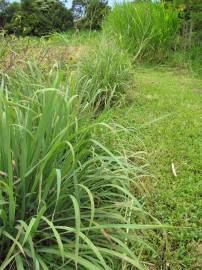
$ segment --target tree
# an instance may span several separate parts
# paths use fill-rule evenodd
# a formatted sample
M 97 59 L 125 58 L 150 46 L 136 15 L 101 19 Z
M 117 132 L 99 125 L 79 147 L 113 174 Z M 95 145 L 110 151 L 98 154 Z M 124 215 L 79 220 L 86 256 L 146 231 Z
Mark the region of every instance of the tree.
M 7 5 L 8 5 L 8 1 L 4 0 L 0 0 L 0 12 L 4 11 Z
M 168 4 L 173 4 L 179 11 L 179 18 L 181 21 L 181 34 L 184 40 L 183 45 L 185 49 L 191 47 L 193 43 L 198 42 L 202 43 L 202 27 L 201 29 L 202 21 L 202 1 L 200 0 L 166 0 L 167 5 Z
M 110 9 L 108 5 L 108 1 L 91 0 L 91 2 L 86 8 L 86 18 L 88 18 L 87 21 L 87 25 L 89 25 L 89 28 L 92 29 L 99 29 L 102 27 L 102 23 L 104 18 L 108 13 Z
M 107 0 L 73 0 L 73 4 L 72 7 L 74 19 L 76 23 L 75 23 L 77 28 L 82 28 L 99 29 L 101 28 L 103 19 L 107 15 L 110 10 L 110 8 Z
M 0 28 L 2 28 L 4 24 L 4 16 L 5 10 L 8 4 L 8 1 L 4 0 L 0 0 Z
M 15 15 L 16 14 L 20 11 L 21 8 L 20 3 L 14 2 L 15 3 L 7 4 L 1 14 L 2 18 L 2 28 L 5 28 L 6 25 L 11 23 L 12 19 Z
M 5 24 L 4 29 L 9 33 L 14 33 L 18 35 L 31 35 L 40 36 L 45 35 L 51 32 L 65 31 L 69 28 L 73 26 L 73 17 L 71 11 L 66 8 L 63 2 L 56 0 L 22 0 L 21 3 L 15 3 L 8 5 L 5 11 Z

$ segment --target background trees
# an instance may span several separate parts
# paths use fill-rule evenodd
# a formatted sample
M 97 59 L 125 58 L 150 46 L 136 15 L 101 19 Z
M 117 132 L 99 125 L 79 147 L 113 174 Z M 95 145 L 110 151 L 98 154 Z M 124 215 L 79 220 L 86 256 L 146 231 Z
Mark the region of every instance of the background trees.
M 65 31 L 74 25 L 78 29 L 85 29 L 96 30 L 101 29 L 103 20 L 110 10 L 107 0 L 73 0 L 72 5 L 72 9 L 67 9 L 65 5 L 66 0 L 23 0 L 19 3 L 8 3 L 8 0 L 0 0 L 0 28 L 4 28 L 8 34 L 14 33 L 18 35 L 33 35 L 40 36 L 45 35 L 51 32 L 56 32 Z M 201 27 L 202 23 L 202 0 L 161 0 L 168 5 L 171 5 L 179 11 L 179 18 L 181 22 L 180 34 L 180 38 L 183 38 L 182 46 L 186 49 L 191 47 L 191 45 L 202 41 L 202 31 Z M 149 0 L 137 0 L 133 2 L 152 2 Z
M 181 35 L 183 39 L 183 46 L 186 50 L 186 48 L 190 48 L 193 44 L 197 44 L 202 42 L 202 1 L 200 0 L 174 0 L 176 1 L 170 0 L 165 1 L 168 5 L 174 3 L 175 8 L 179 11 L 179 18 L 181 21 Z
M 2 13 L 4 19 L 2 25 L 7 32 L 8 33 L 14 33 L 18 35 L 31 35 L 40 36 L 45 35 L 51 32 L 64 31 L 73 26 L 73 17 L 71 11 L 66 8 L 63 2 L 56 0 L 22 0 L 21 3 L 14 3 L 7 5 Z
M 198 41 L 202 42 L 202 1 L 200 0 L 193 0 L 191 6 L 191 19 L 193 22 L 193 29 L 195 37 Z
M 76 27 L 80 29 L 84 28 L 93 29 L 100 29 L 102 25 L 102 22 L 105 16 L 110 10 L 107 0 L 73 0 L 72 9 L 67 9 L 65 5 L 66 1 L 56 0 L 21 0 L 21 2 L 12 3 L 8 4 L 7 0 L 0 0 L 0 28 L 4 28 L 4 29 L 8 34 L 25 35 L 23 36 L 30 35 L 40 36 L 45 35 L 51 32 L 56 32 L 65 31 L 69 28 L 73 26 L 74 22 Z
M 5 12 L 4 14 L 7 4 L 8 6 L 8 2 L 5 0 L 0 0 L 0 28 L 2 28 L 4 24 L 4 16 Z

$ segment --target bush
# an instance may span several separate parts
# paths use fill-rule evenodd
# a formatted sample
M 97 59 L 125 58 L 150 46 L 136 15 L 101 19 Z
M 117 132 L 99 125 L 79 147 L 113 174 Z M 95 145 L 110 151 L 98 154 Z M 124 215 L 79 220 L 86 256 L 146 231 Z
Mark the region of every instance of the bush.
M 66 9 L 66 7 L 59 1 L 50 1 L 52 0 L 40 1 L 35 0 L 33 1 L 27 0 L 19 4 L 10 4 L 7 8 L 5 12 L 5 24 L 4 29 L 10 34 L 14 33 L 18 35 L 22 35 L 26 36 L 27 35 L 40 36 L 45 35 L 51 32 L 57 32 L 64 31 L 73 26 L 73 17 L 71 11 Z
M 76 78 L 77 85 L 76 87 L 79 94 L 84 104 L 88 104 L 93 107 L 95 111 L 101 110 L 112 105 L 113 103 L 118 101 L 122 95 L 124 95 L 128 88 L 130 87 L 133 80 L 132 77 L 132 66 L 128 55 L 125 51 L 118 49 L 114 42 L 109 42 L 104 38 L 98 46 L 89 49 L 85 56 L 81 58 L 78 69 L 78 72 Z
M 178 28 L 178 13 L 171 8 L 165 8 L 163 4 L 157 3 L 142 3 L 130 3 L 116 4 L 113 10 L 108 17 L 104 25 L 104 30 L 109 36 L 113 36 L 121 47 L 126 49 L 133 54 L 135 59 L 138 58 L 145 57 L 153 59 L 154 58 L 164 58 L 169 51 L 174 47 L 174 43 Z
M 95 130 L 100 129 L 105 132 L 104 125 L 93 123 L 84 114 L 80 115 L 78 98 L 71 93 L 70 88 L 63 87 L 60 74 L 53 69 L 47 76 L 31 64 L 28 71 L 16 70 L 12 78 L 7 78 L 6 86 L 2 83 L 1 87 L 0 112 L 0 211 L 0 255 L 1 269 L 70 269 L 104 269 L 108 270 L 132 267 L 139 269 L 144 269 L 137 255 L 141 254 L 144 243 L 138 235 L 138 229 L 143 229 L 155 227 L 145 225 L 146 219 L 140 204 L 130 191 L 130 187 L 134 182 L 140 172 L 140 168 L 136 171 L 136 167 L 125 155 L 113 153 L 96 140 Z M 132 224 L 131 215 L 136 222 Z

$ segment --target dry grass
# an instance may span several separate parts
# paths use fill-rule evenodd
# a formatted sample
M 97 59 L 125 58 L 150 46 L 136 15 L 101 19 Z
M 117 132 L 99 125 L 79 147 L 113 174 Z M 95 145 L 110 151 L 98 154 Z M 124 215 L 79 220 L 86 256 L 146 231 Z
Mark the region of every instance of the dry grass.
M 80 57 L 86 49 L 86 45 L 53 44 L 53 43 L 43 42 L 39 40 L 36 42 L 31 42 L 29 39 L 25 42 L 20 39 L 13 39 L 4 42 L 4 49 L 0 56 L 0 67 L 3 72 L 8 72 L 17 66 L 24 67 L 28 61 L 34 62 L 44 68 L 49 68 L 57 62 L 60 65 L 73 64 L 77 62 Z

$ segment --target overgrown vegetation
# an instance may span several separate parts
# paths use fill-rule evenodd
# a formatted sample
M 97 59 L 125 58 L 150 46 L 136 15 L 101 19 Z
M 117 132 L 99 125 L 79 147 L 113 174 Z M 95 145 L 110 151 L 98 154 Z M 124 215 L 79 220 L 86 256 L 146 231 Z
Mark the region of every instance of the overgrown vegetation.
M 164 4 L 147 2 L 145 3 L 124 3 L 121 5 L 117 4 L 105 23 L 104 27 L 105 31 L 109 36 L 113 36 L 121 47 L 132 53 L 135 59 L 145 57 L 147 60 L 155 58 L 161 59 L 166 57 L 175 46 L 175 39 L 177 35 L 178 28 L 178 24 L 177 20 L 178 14 L 172 7 L 168 8 L 165 8 Z
M 187 66 L 196 73 L 200 75 L 202 74 L 201 65 L 202 67 L 202 34 L 201 30 L 202 18 L 202 4 L 200 0 L 190 0 L 188 1 L 180 0 L 175 2 L 175 6 L 179 12 L 180 28 L 180 37 L 179 50 L 177 51 L 176 58 L 174 55 L 174 59 L 178 59 L 179 53 L 181 54 L 180 59 L 181 57 L 181 62 L 176 64 L 181 65 L 180 64 Z
M 109 15 L 104 24 L 104 31 L 109 40 L 112 36 L 120 47 L 128 51 L 133 59 L 139 62 L 150 62 L 171 63 L 176 66 L 187 67 L 194 71 L 196 73 L 201 74 L 201 62 L 202 42 L 200 25 L 202 18 L 202 11 L 200 1 L 195 0 L 191 1 L 185 1 L 181 0 L 174 3 L 170 1 L 161 1 L 163 3 L 142 1 L 134 3 L 130 3 L 116 4 L 113 10 Z
M 92 48 L 82 57 L 78 67 L 76 78 L 76 87 L 83 102 L 89 104 L 95 112 L 100 110 L 104 108 L 108 108 L 116 102 L 120 101 L 127 91 L 133 84 L 132 73 L 132 64 L 126 52 L 117 48 L 114 42 L 102 39 L 99 45 L 92 49 Z
M 185 48 L 189 48 L 195 43 L 200 43 L 202 39 L 201 22 L 202 24 L 202 4 L 200 0 L 177 0 L 174 2 L 174 9 L 175 7 L 179 12 L 179 18 L 181 22 L 181 34 L 184 40 L 182 46 Z M 165 2 L 169 4 L 167 5 L 173 4 L 170 0 L 166 0 Z
M 91 119 L 85 116 L 85 104 L 80 104 L 71 86 L 64 88 L 59 71 L 52 69 L 49 74 L 43 75 L 35 66 L 31 65 L 26 72 L 16 69 L 14 77 L 9 77 L 1 84 L 0 119 L 0 127 L 2 131 L 0 135 L 1 144 L 0 149 L 0 183 L 1 187 L 0 198 L 1 250 L 0 254 L 1 270 L 10 267 L 20 269 L 28 267 L 34 268 L 49 269 L 56 267 L 73 269 L 78 267 L 82 269 L 123 269 L 121 265 L 131 265 L 139 269 L 145 269 L 138 256 L 141 250 L 147 246 L 138 234 L 138 230 L 153 228 L 157 225 L 148 225 L 146 216 L 140 204 L 131 192 L 130 188 L 141 175 L 141 167 L 136 165 L 126 156 L 118 152 L 112 152 L 99 142 L 95 135 L 97 130 L 101 129 L 103 133 L 108 127 L 104 124 L 96 122 L 92 124 Z

